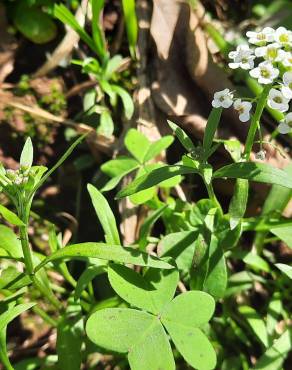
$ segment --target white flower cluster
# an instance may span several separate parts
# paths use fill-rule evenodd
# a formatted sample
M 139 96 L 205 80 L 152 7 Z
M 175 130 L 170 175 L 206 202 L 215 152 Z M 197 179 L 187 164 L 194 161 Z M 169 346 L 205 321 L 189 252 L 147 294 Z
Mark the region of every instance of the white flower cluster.
M 214 98 L 212 102 L 212 106 L 216 108 L 222 107 L 224 108 L 228 108 L 232 106 L 233 104 L 234 109 L 238 111 L 240 121 L 245 122 L 247 122 L 250 118 L 250 113 L 252 106 L 251 102 L 243 101 L 240 99 L 236 99 L 234 102 L 234 96 L 232 92 L 228 89 L 224 89 L 224 90 L 217 92 L 214 94 Z
M 26 185 L 29 180 L 30 173 L 30 169 L 29 168 L 21 167 L 17 170 L 8 169 L 5 171 L 5 175 L 8 180 L 13 184 L 19 186 Z
M 240 68 L 249 71 L 250 76 L 258 80 L 258 83 L 265 85 L 274 84 L 269 92 L 267 104 L 271 108 L 283 113 L 289 111 L 289 105 L 292 98 L 292 31 L 288 30 L 284 27 L 279 27 L 276 30 L 270 27 L 266 27 L 259 32 L 247 31 L 248 42 L 253 46 L 252 48 L 247 44 L 237 46 L 236 50 L 229 53 L 229 58 L 233 60 L 228 66 L 233 69 Z M 240 121 L 245 122 L 250 119 L 250 112 L 253 105 L 249 102 L 242 101 L 239 99 L 233 100 L 233 93 L 228 89 L 214 93 L 214 99 L 212 102 L 212 107 L 218 107 L 229 108 L 233 104 L 234 109 L 238 111 Z M 278 128 L 280 133 L 289 133 L 292 129 L 291 121 L 292 113 L 288 113 L 285 118 L 280 124 Z M 256 58 L 263 58 L 256 64 Z

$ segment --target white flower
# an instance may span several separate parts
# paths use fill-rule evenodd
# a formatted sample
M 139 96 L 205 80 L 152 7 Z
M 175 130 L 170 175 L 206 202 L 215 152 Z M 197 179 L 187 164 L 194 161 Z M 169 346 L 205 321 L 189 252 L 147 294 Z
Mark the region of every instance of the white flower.
M 258 57 L 263 57 L 267 60 L 273 62 L 275 61 L 276 62 L 284 60 L 286 52 L 280 48 L 279 44 L 275 43 L 273 43 L 266 46 L 259 47 L 255 49 L 255 55 Z
M 215 92 L 213 101 L 212 102 L 212 106 L 216 108 L 221 107 L 225 108 L 229 108 L 232 105 L 233 101 L 233 94 L 228 88 L 225 89 L 221 91 Z
M 251 76 L 257 79 L 260 84 L 268 84 L 272 83 L 275 78 L 278 77 L 279 73 L 278 69 L 273 67 L 272 63 L 271 63 L 267 61 L 260 63 L 257 67 L 253 69 L 249 72 Z
M 254 67 L 254 61 L 255 57 L 253 54 L 253 50 L 250 49 L 248 45 L 241 45 L 237 46 L 236 51 L 231 51 L 228 55 L 230 59 L 233 59 L 234 63 L 229 63 L 229 67 L 233 69 L 239 68 L 239 67 L 246 70 L 250 69 Z
M 287 67 L 291 67 L 292 65 L 292 53 L 290 52 L 285 52 L 285 54 L 282 61 L 283 65 Z
M 281 91 L 277 90 L 274 88 L 272 88 L 269 93 L 268 100 L 268 106 L 273 109 L 280 111 L 280 112 L 284 112 L 288 111 L 289 107 L 289 99 L 285 98 L 282 93 Z
M 281 90 L 284 97 L 290 100 L 291 98 L 292 100 L 292 71 L 288 71 L 283 74 L 283 84 Z
M 284 27 L 280 27 L 276 29 L 274 36 L 275 42 L 276 42 L 281 46 L 285 46 L 292 45 L 292 32 Z
M 274 35 L 275 31 L 273 28 L 269 27 L 265 27 L 262 31 L 258 32 L 250 31 L 247 32 L 246 35 L 249 39 L 248 42 L 252 44 L 259 45 L 264 45 L 268 42 L 273 42 L 274 40 Z
M 284 134 L 290 133 L 292 129 L 292 112 L 288 113 L 283 121 L 279 124 L 278 129 L 279 133 Z
M 238 111 L 239 115 L 239 120 L 242 122 L 247 122 L 250 118 L 250 111 L 252 107 L 252 105 L 250 102 L 246 102 L 239 100 L 241 99 L 236 99 L 234 103 L 234 109 Z

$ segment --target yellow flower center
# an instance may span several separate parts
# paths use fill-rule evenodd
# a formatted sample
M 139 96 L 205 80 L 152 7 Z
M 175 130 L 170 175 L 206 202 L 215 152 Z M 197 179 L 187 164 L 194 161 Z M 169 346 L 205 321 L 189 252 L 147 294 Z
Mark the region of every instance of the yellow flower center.
M 279 38 L 279 40 L 281 43 L 285 43 L 289 42 L 289 38 L 287 34 L 281 34 Z
M 269 71 L 266 69 L 261 69 L 261 76 L 265 78 L 271 77 L 269 76 L 271 75 L 270 71 Z
M 267 55 L 268 59 L 272 59 L 273 60 L 277 57 L 278 53 L 278 52 L 277 48 L 268 48 L 267 51 Z

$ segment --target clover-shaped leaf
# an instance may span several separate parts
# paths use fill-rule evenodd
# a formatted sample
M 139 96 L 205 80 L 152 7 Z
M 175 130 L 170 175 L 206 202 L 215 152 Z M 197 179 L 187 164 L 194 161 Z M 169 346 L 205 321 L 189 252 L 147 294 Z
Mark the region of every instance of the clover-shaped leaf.
M 215 307 L 214 299 L 209 294 L 199 291 L 189 291 L 178 296 L 171 301 L 161 314 L 161 321 L 167 330 L 178 350 L 189 364 L 198 369 L 213 369 L 216 364 L 216 355 L 214 350 L 207 337 L 199 328 L 201 326 L 209 321 L 213 314 Z
M 192 291 L 181 294 L 173 299 L 179 276 L 176 270 L 165 271 L 149 268 L 143 277 L 128 267 L 116 264 L 111 264 L 108 269 L 109 280 L 114 290 L 125 300 L 132 305 L 151 312 L 149 313 L 130 308 L 108 308 L 95 312 L 89 318 L 86 325 L 86 331 L 89 339 L 99 346 L 114 351 L 128 354 L 128 359 L 132 370 L 146 370 L 151 369 L 175 370 L 175 365 L 167 335 L 164 329 L 166 329 L 177 348 L 188 363 L 197 369 L 213 369 L 216 364 L 216 355 L 214 350 L 205 334 L 201 331 L 200 327 L 208 322 L 214 311 L 216 301 L 207 293 L 196 291 Z
M 96 312 L 89 317 L 86 326 L 86 331 L 89 338 L 96 344 L 101 347 L 117 352 L 124 353 L 128 353 L 128 358 L 131 368 L 135 370 L 147 370 L 151 369 L 156 370 L 160 369 L 169 370 L 174 370 L 175 366 L 169 342 L 166 334 L 158 318 L 154 316 L 144 312 L 132 309 L 120 308 L 108 308 Z
M 149 268 L 143 277 L 131 269 L 125 266 L 117 264 L 112 264 L 108 269 L 108 274 L 111 285 L 118 295 L 132 305 L 148 311 L 157 315 L 165 305 L 171 301 L 175 293 L 179 277 L 178 270 L 173 269 L 168 272 L 158 269 Z

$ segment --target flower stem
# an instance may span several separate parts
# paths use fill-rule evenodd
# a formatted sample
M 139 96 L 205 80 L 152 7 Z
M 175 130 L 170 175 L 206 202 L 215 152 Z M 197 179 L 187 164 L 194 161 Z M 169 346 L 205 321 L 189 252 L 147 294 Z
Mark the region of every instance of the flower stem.
M 29 275 L 33 284 L 48 301 L 55 307 L 59 310 L 61 306 L 61 304 L 57 299 L 51 292 L 50 290 L 45 287 L 34 273 L 34 268 L 32 254 L 29 243 L 27 227 L 27 217 L 21 217 L 26 226 L 20 226 L 20 236 L 23 253 L 24 257 L 24 261 L 27 272 Z
M 244 156 L 246 160 L 249 160 L 254 142 L 255 135 L 259 124 L 260 124 L 260 119 L 262 114 L 265 107 L 269 92 L 272 87 L 272 84 L 268 84 L 270 85 L 265 86 L 259 98 L 255 113 L 254 114 L 252 118 L 251 123 L 246 141 L 245 147 Z
M 221 206 L 216 196 L 213 188 L 212 183 L 209 183 L 209 184 L 204 180 L 205 185 L 208 193 L 208 195 L 210 199 L 218 208 L 221 215 L 223 215 L 223 211 Z

